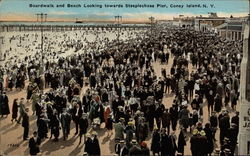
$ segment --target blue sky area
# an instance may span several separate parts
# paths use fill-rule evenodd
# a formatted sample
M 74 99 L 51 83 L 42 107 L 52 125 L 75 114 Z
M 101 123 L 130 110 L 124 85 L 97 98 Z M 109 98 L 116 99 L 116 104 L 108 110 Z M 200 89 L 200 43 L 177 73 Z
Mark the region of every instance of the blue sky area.
M 75 20 L 76 18 L 80 19 L 89 20 L 113 20 L 115 15 L 121 15 L 123 18 L 123 20 L 139 20 L 148 19 L 149 16 L 153 16 L 157 18 L 162 20 L 167 19 L 171 19 L 174 17 L 178 17 L 180 14 L 188 16 L 197 16 L 202 15 L 204 16 L 208 14 L 208 12 L 217 12 L 219 16 L 225 16 L 227 17 L 231 15 L 236 16 L 246 16 L 249 12 L 249 0 L 185 0 L 132 0 L 75 0 L 69 0 L 67 1 L 59 0 L 2 0 L 0 2 L 0 20 L 13 20 L 11 21 L 20 20 L 36 20 L 35 14 L 43 12 L 48 14 L 48 20 Z M 156 6 L 153 8 L 126 8 L 124 4 L 149 4 Z M 49 4 L 53 4 L 54 8 L 29 7 L 30 3 L 36 5 L 43 4 L 47 5 Z M 106 4 L 121 4 L 125 7 L 121 8 L 105 8 L 104 5 Z M 205 3 L 209 8 L 198 7 L 194 8 L 187 8 L 185 4 L 200 4 L 202 7 Z M 83 7 L 77 8 L 68 8 L 67 4 L 79 4 Z M 95 4 L 102 5 L 102 8 L 96 7 L 84 7 L 84 3 L 86 5 L 91 4 Z M 184 5 L 184 8 L 171 8 L 170 5 Z M 66 6 L 63 8 L 56 8 L 56 4 L 63 4 Z M 165 5 L 169 8 L 163 7 L 157 7 L 156 8 L 157 4 Z M 212 8 L 211 5 L 215 5 Z

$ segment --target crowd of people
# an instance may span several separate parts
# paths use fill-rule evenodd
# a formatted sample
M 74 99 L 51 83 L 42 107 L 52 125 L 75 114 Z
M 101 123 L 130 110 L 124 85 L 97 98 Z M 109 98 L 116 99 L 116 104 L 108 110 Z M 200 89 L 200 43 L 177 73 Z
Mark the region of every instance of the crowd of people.
M 216 133 L 220 133 L 219 142 L 221 155 L 234 155 L 237 142 L 239 123 L 239 114 L 236 110 L 239 94 L 240 65 L 242 54 L 242 42 L 224 40 L 216 35 L 184 29 L 168 29 L 156 28 L 152 34 L 138 36 L 131 42 L 120 42 L 102 49 L 89 52 L 80 53 L 66 57 L 60 57 L 57 61 L 37 62 L 33 60 L 26 64 L 15 65 L 9 69 L 1 68 L 1 100 L 0 111 L 1 115 L 10 115 L 8 96 L 6 92 L 14 87 L 19 90 L 26 89 L 27 96 L 20 99 L 14 99 L 12 110 L 12 123 L 14 119 L 24 127 L 23 140 L 28 139 L 29 123 L 29 103 L 33 113 L 37 118 L 37 128 L 29 142 L 30 154 L 35 155 L 39 152 L 40 143 L 50 136 L 55 141 L 59 141 L 61 133 L 63 140 L 67 140 L 71 130 L 71 123 L 75 123 L 75 135 L 79 135 L 79 145 L 84 136 L 84 151 L 89 155 L 101 155 L 101 149 L 98 138 L 98 130 L 101 124 L 105 124 L 105 128 L 110 136 L 115 132 L 115 153 L 120 156 L 159 155 L 164 156 L 185 155 L 184 148 L 188 143 L 193 156 L 203 156 L 210 155 L 215 151 Z M 170 71 L 163 67 L 159 76 L 153 66 L 155 62 L 159 62 L 164 66 L 170 63 L 173 58 Z M 203 110 L 208 109 L 209 122 L 203 122 Z M 174 101 L 167 101 L 168 108 L 163 100 L 167 96 L 173 96 Z M 14 81 L 9 80 L 10 74 Z M 25 87 L 25 80 L 29 82 Z M 88 133 L 89 128 L 94 131 Z M 4 74 L 7 78 L 3 80 Z

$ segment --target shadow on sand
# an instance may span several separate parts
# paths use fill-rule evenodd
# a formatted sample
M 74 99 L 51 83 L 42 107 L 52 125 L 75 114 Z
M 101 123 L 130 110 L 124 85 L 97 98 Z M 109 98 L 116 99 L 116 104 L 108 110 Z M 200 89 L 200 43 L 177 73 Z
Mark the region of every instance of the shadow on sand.
M 20 149 L 20 145 L 25 142 L 23 141 L 24 140 L 20 141 L 17 143 L 14 144 L 18 146 L 10 146 L 8 145 L 9 148 L 6 150 L 4 152 L 5 155 L 10 155 L 8 154 L 18 149 L 19 147 Z
M 62 138 L 60 138 L 58 142 L 56 142 L 53 140 L 49 140 L 44 143 L 45 144 L 42 144 L 40 149 L 41 149 L 42 152 L 43 150 L 43 154 L 47 155 L 51 154 L 51 152 L 66 148 L 69 146 L 72 146 L 74 144 L 75 140 L 74 136 L 73 138 L 72 136 L 71 138 L 65 141 L 64 142 Z M 80 152 L 80 148 L 79 150 L 77 146 L 72 152 L 74 152 L 72 153 L 76 155 L 80 154 L 76 152 Z

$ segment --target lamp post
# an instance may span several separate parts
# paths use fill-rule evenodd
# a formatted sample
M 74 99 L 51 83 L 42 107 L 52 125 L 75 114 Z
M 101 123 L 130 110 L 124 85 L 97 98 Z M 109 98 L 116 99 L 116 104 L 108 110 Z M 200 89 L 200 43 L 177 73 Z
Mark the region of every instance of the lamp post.
M 118 23 L 116 24 L 118 27 L 118 33 L 117 37 L 118 43 L 119 45 L 120 31 L 120 27 L 122 19 L 122 16 L 117 15 L 116 17 L 115 15 L 115 23 Z
M 226 23 L 226 40 L 228 40 L 228 23 L 229 25 L 228 21 L 224 22 Z
M 155 18 L 151 16 L 152 17 L 149 17 L 150 22 L 151 26 L 151 34 L 152 36 L 153 27 L 153 23 Z
M 5 59 L 3 55 L 2 48 L 1 47 L 2 47 L 4 43 L 3 39 L 4 41 L 4 37 L 2 36 L 0 37 L 1 41 L 0 46 L 0 59 L 1 57 L 0 61 L 4 61 Z
M 42 24 L 47 21 L 47 14 L 43 13 L 39 13 L 41 14 L 36 14 L 37 16 L 37 22 L 40 22 L 41 28 L 41 63 L 42 69 L 44 64 L 43 59 L 44 55 L 43 46 L 44 39 L 43 34 L 43 28 Z

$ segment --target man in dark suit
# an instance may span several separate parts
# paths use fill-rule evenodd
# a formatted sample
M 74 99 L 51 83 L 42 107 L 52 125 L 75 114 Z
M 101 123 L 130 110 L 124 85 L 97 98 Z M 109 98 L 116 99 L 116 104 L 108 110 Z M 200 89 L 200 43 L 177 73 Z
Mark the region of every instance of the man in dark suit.
M 39 138 L 42 139 L 47 138 L 48 128 L 48 127 L 47 123 L 48 119 L 46 119 L 44 114 L 41 114 L 41 115 L 38 119 L 37 121 L 38 133 Z
M 54 109 L 53 112 L 53 114 L 50 121 L 51 121 L 51 135 L 50 139 L 51 139 L 53 134 L 55 138 L 54 137 L 54 141 L 56 141 L 57 143 L 58 139 L 58 138 L 60 134 L 60 121 L 58 117 L 58 113 L 56 109 Z
M 90 81 L 90 85 L 91 89 L 96 87 L 96 78 L 94 73 L 91 73 L 89 80 Z
M 92 134 L 90 138 L 89 137 L 85 143 L 85 152 L 87 152 L 89 156 L 99 156 L 101 155 L 101 151 L 98 138 L 97 139 L 97 134 L 96 132 L 92 132 Z
M 162 128 L 167 128 L 168 130 L 167 131 L 168 136 L 170 132 L 171 115 L 168 110 L 169 109 L 165 109 L 162 115 Z
M 25 113 L 24 111 L 23 117 L 22 126 L 24 127 L 23 140 L 27 140 L 28 139 L 29 127 L 29 115 L 28 117 L 29 108 L 25 108 Z
M 80 135 L 80 138 L 79 145 L 81 142 L 82 135 L 84 135 L 84 144 L 86 141 L 86 135 L 89 124 L 88 123 L 87 114 L 85 113 L 84 112 L 82 116 L 79 120 L 80 132 L 79 137 Z
M 230 142 L 229 145 L 230 143 L 230 148 L 231 154 L 234 154 L 237 143 L 238 130 L 238 126 L 234 123 L 232 123 L 230 128 L 228 130 L 228 134 L 227 138 L 228 138 Z
M 218 118 L 215 111 L 213 111 L 211 116 L 210 117 L 210 122 L 212 130 L 213 134 L 212 132 L 213 136 L 214 141 L 215 139 L 215 134 L 217 129 L 218 123 Z
M 75 135 L 77 135 L 78 134 L 79 120 L 81 117 L 83 113 L 83 111 L 81 105 L 79 103 L 75 103 L 74 107 L 72 111 L 72 118 L 75 123 L 76 129 Z
M 224 139 L 228 134 L 228 130 L 230 127 L 230 116 L 229 116 L 227 111 L 225 109 L 222 113 L 222 114 L 219 115 L 219 120 L 220 136 L 220 142 L 222 146 L 224 143 Z
M 178 118 L 178 106 L 175 104 L 174 103 L 170 109 L 170 115 L 172 127 L 172 130 L 175 131 L 176 129 Z
M 64 140 L 65 140 L 67 139 L 70 132 L 71 115 L 66 111 L 66 107 L 65 109 L 64 107 L 63 112 L 61 115 L 61 122 L 63 133 Z
M 2 95 L 1 93 L 0 96 L 0 113 L 2 116 L 0 117 L 3 117 L 3 115 L 6 115 L 6 119 L 9 113 L 10 114 L 9 106 L 8 102 L 9 104 L 8 95 L 7 97 L 5 90 Z
M 235 116 L 232 117 L 231 122 L 232 123 L 234 123 L 237 127 L 238 132 L 239 130 L 239 112 L 237 111 L 235 115 Z
M 38 136 L 36 131 L 33 132 L 33 136 L 32 139 L 31 137 L 29 141 L 30 155 L 35 155 L 40 152 L 39 146 L 41 142 L 41 140 Z

